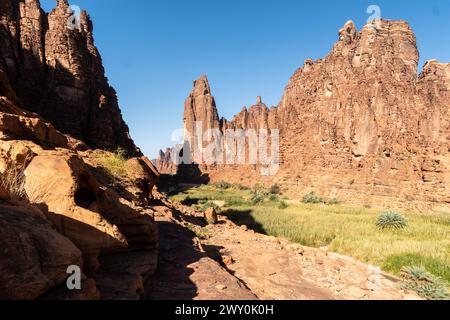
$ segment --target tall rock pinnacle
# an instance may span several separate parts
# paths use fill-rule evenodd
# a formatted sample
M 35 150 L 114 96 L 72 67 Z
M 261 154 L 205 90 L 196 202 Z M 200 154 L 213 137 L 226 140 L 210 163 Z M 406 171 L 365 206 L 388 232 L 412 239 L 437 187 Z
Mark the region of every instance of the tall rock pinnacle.
M 196 81 L 194 81 L 194 88 L 186 100 L 184 107 L 184 116 L 183 120 L 185 129 L 193 140 L 196 126 L 201 124 L 203 133 L 210 129 L 219 128 L 220 123 L 215 101 L 214 97 L 211 95 L 211 91 L 207 77 L 203 75 Z M 197 141 L 190 140 L 191 145 L 201 143 Z

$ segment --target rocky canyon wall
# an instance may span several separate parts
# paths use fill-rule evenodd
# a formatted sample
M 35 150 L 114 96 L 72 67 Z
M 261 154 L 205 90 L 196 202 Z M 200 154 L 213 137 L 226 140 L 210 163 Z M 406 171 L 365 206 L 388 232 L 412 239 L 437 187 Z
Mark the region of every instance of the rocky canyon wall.
M 281 185 L 287 194 L 298 197 L 312 190 L 321 194 L 360 204 L 382 206 L 434 208 L 440 210 L 450 210 L 450 64 L 443 64 L 433 60 L 427 62 L 418 75 L 419 54 L 414 33 L 406 22 L 381 20 L 380 25 L 368 24 L 359 32 L 352 21 L 347 22 L 339 32 L 339 38 L 326 58 L 315 61 L 309 59 L 291 77 L 279 105 L 269 109 L 258 99 L 257 104 L 248 109 L 244 109 L 230 121 L 220 119 L 206 79 L 202 77 L 195 83 L 193 91 L 186 102 L 184 117 L 185 126 L 190 133 L 193 129 L 193 121 L 201 121 L 220 130 L 233 129 L 279 129 L 281 136 L 280 146 L 281 168 L 274 177 L 262 177 L 256 166 L 201 166 L 203 171 L 209 174 L 212 180 L 225 180 L 251 185 L 258 182 Z
M 68 29 L 68 22 L 72 14 L 67 0 L 57 0 L 57 6 L 48 14 L 43 11 L 38 0 L 2 0 L 0 4 L 0 70 L 6 74 L 23 108 L 37 113 L 56 127 L 60 131 L 82 141 L 95 148 L 108 149 L 123 148 L 131 155 L 140 155 L 129 134 L 129 130 L 122 117 L 115 91 L 108 83 L 99 53 L 94 44 L 92 23 L 87 13 L 83 11 L 80 16 L 79 26 L 72 30 Z
M 157 261 L 158 234 L 154 217 L 158 210 L 171 212 L 171 208 L 162 204 L 154 205 L 154 196 L 164 199 L 154 190 L 159 174 L 133 143 L 119 109 L 115 92 L 108 84 L 99 54 L 93 43 L 91 22 L 85 11 L 80 18 L 80 28 L 72 30 L 67 25 L 70 14 L 67 1 L 58 0 L 56 8 L 49 14 L 43 13 L 38 0 L 1 0 L 0 5 L 0 299 L 12 300 L 19 299 L 139 299 L 144 292 L 144 283 L 155 272 Z M 125 172 L 118 178 L 105 163 L 109 159 L 117 159 L 117 155 L 100 149 L 115 150 L 122 147 L 129 157 L 122 156 L 120 167 Z M 80 290 L 71 290 L 66 283 L 68 276 L 78 271 Z

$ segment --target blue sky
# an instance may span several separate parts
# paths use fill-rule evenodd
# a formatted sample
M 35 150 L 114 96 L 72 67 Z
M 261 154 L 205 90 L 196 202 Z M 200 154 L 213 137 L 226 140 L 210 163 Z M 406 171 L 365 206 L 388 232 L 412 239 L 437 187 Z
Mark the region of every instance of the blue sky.
M 88 11 L 94 23 L 94 33 L 96 44 L 102 55 L 110 84 L 117 90 L 122 111 L 136 144 L 149 156 L 155 157 L 159 149 L 172 145 L 171 138 L 172 131 L 182 126 L 183 104 L 192 87 L 192 82 L 202 74 L 207 74 L 221 115 L 230 118 L 245 106 L 253 105 L 259 94 L 268 106 L 277 105 L 289 78 L 306 58 L 322 58 L 329 52 L 337 37 L 337 32 L 348 19 L 354 20 L 359 30 L 371 15 L 366 13 L 368 6 L 374 4 L 380 7 L 382 17 L 388 19 L 402 19 L 408 21 L 415 31 L 421 56 L 420 67 L 427 60 L 435 58 L 443 62 L 450 62 L 450 0 L 398 0 L 378 1 L 352 0 L 330 1 L 270 0 L 73 0 L 69 2 Z M 43 7 L 47 12 L 54 7 L 56 0 L 40 0 Z

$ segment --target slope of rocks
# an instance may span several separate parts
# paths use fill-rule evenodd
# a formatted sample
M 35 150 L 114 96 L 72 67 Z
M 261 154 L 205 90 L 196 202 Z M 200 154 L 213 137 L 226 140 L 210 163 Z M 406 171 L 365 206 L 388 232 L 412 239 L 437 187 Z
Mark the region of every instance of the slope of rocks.
M 207 124 L 205 128 L 213 126 L 223 133 L 228 129 L 279 129 L 281 134 L 280 148 L 281 168 L 274 177 L 262 177 L 258 166 L 208 165 L 200 163 L 201 170 L 209 175 L 212 180 L 224 180 L 250 185 L 260 181 L 266 184 L 277 183 L 283 187 L 285 193 L 298 196 L 304 194 L 312 189 L 321 194 L 362 205 L 389 206 L 408 208 L 432 208 L 438 210 L 450 210 L 450 108 L 450 65 L 429 60 L 418 75 L 419 54 L 414 33 L 406 22 L 381 20 L 380 25 L 368 24 L 360 32 L 350 20 L 339 32 L 339 39 L 325 58 L 314 61 L 308 58 L 302 68 L 298 69 L 289 81 L 279 105 L 269 109 L 258 99 L 257 104 L 249 109 L 245 108 L 229 122 L 225 119 L 218 120 L 216 106 L 207 81 L 204 76 L 195 82 L 194 89 L 187 101 L 188 106 L 192 105 L 193 96 L 202 103 L 195 103 L 196 108 L 185 108 L 184 120 L 187 131 L 192 134 L 194 121 L 201 121 Z M 196 145 L 196 141 L 188 141 L 189 146 Z

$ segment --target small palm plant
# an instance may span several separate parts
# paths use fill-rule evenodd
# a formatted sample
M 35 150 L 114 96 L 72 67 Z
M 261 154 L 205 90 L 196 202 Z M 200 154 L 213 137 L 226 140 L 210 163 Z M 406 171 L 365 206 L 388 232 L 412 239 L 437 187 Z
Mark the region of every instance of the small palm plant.
M 378 217 L 376 224 L 379 229 L 403 229 L 407 227 L 407 221 L 405 217 L 404 217 L 400 214 L 396 212 L 385 212 Z

